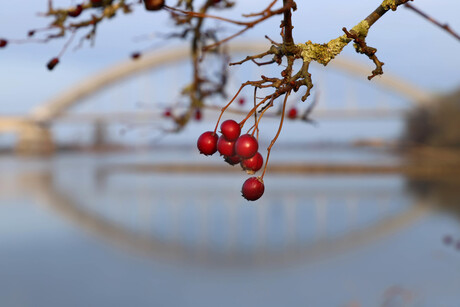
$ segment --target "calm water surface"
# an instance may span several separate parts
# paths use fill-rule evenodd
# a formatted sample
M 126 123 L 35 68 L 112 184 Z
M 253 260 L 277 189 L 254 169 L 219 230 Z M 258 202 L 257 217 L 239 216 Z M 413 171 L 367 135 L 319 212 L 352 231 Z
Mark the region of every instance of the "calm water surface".
M 339 307 L 376 306 L 399 306 L 460 307 L 460 246 L 460 186 L 454 181 L 414 180 L 398 175 L 363 175 L 347 176 L 266 174 L 266 195 L 259 202 L 249 203 L 240 197 L 240 186 L 247 176 L 237 173 L 163 173 L 117 169 L 113 166 L 177 161 L 181 163 L 220 163 L 218 159 L 203 160 L 190 150 L 153 152 L 148 154 L 60 154 L 51 159 L 29 159 L 4 156 L 0 158 L 0 306 L 335 306 Z M 358 153 L 354 150 L 338 151 L 280 152 L 272 157 L 275 164 L 284 160 L 350 162 Z M 386 153 L 359 150 L 359 159 L 362 163 L 393 163 L 399 159 Z

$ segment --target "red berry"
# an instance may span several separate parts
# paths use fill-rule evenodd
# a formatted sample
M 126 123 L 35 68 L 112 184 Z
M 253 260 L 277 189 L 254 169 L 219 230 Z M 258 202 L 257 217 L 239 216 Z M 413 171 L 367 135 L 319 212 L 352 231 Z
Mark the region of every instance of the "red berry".
M 243 96 L 242 98 L 239 98 L 238 101 L 239 105 L 244 105 L 244 104 L 246 100 Z
M 220 136 L 217 143 L 217 149 L 221 155 L 230 157 L 235 155 L 235 142 L 233 141 L 228 141 L 224 136 Z
M 196 121 L 200 121 L 202 118 L 202 113 L 200 109 L 196 109 L 195 112 L 194 117 Z
M 263 180 L 259 177 L 249 177 L 244 183 L 242 187 L 242 195 L 246 200 L 250 201 L 254 201 L 258 199 L 263 195 L 264 191 L 264 185 Z
M 52 58 L 47 64 L 47 65 L 48 70 L 53 70 L 55 66 L 59 63 L 59 59 L 57 58 Z
M 224 158 L 225 162 L 226 162 L 231 165 L 232 165 L 232 166 L 237 164 L 241 162 L 241 158 L 239 156 L 235 155 L 233 156 L 225 156 Z
M 68 12 L 68 16 L 73 17 L 77 17 L 81 14 L 83 9 L 81 5 L 77 5 L 75 8 L 69 11 Z
M 164 117 L 171 117 L 172 115 L 172 110 L 169 108 L 165 110 L 163 114 Z
M 287 115 L 289 119 L 294 119 L 296 118 L 298 113 L 296 108 L 292 107 L 294 108 L 292 108 L 289 110 Z
M 218 137 L 215 133 L 211 131 L 207 131 L 200 135 L 200 136 L 197 141 L 197 148 L 199 149 L 200 153 L 206 155 L 210 155 L 214 154 L 217 150 L 217 147 Z
M 259 170 L 260 170 L 263 164 L 263 159 L 262 155 L 258 152 L 252 157 L 241 161 L 241 165 L 244 170 L 250 174 L 253 174 Z
M 165 1 L 163 0 L 144 0 L 145 9 L 149 11 L 156 11 L 162 9 L 165 4 Z
M 235 150 L 237 155 L 244 159 L 248 159 L 252 157 L 257 153 L 258 149 L 258 142 L 255 138 L 255 137 L 249 134 L 245 134 L 245 135 L 240 136 L 237 140 L 235 144 Z
M 8 43 L 8 41 L 4 39 L 0 39 L 0 48 L 6 47 Z
M 241 127 L 240 126 L 236 121 L 232 120 L 226 120 L 220 125 L 222 135 L 229 141 L 236 141 L 240 135 L 241 131 Z

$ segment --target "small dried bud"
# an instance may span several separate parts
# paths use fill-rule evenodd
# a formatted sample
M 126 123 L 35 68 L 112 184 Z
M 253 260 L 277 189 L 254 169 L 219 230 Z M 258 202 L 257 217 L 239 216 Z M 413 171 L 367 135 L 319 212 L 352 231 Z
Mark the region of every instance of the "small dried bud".
M 141 54 L 140 52 L 134 52 L 131 54 L 131 58 L 135 60 L 140 58 Z
M 109 5 L 114 1 L 112 0 L 92 0 L 90 1 L 92 6 L 95 7 L 100 7 L 104 6 Z
M 50 69 L 50 71 L 54 69 L 55 66 L 59 63 L 59 59 L 55 57 L 56 58 L 53 58 L 48 62 L 47 67 L 49 71 Z
M 0 48 L 3 48 L 7 46 L 8 42 L 8 41 L 4 39 L 0 39 Z
M 156 11 L 162 9 L 165 4 L 165 1 L 163 0 L 144 0 L 145 9 L 149 11 Z
M 81 14 L 83 9 L 81 5 L 77 5 L 76 7 L 68 12 L 68 16 L 73 17 L 77 17 Z

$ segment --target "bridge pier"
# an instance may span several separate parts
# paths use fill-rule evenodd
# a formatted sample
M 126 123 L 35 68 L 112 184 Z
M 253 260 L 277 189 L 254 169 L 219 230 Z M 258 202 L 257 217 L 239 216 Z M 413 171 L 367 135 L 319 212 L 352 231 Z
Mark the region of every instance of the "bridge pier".
M 55 152 L 55 145 L 53 139 L 52 134 L 50 130 L 47 126 L 40 125 L 35 123 L 23 123 L 18 132 L 18 141 L 15 148 L 16 152 L 20 154 L 29 155 L 49 155 Z
M 94 124 L 94 128 L 93 147 L 96 148 L 103 148 L 108 145 L 107 136 L 107 124 L 105 121 L 101 120 L 96 120 Z

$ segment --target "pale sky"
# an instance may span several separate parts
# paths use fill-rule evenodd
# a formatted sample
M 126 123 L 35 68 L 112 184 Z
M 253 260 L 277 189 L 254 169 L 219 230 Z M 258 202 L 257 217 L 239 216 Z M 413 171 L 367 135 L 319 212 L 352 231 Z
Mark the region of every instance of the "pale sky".
M 137 6 L 135 13 L 118 17 L 100 26 L 95 48 L 87 46 L 77 51 L 69 50 L 64 56 L 55 71 L 49 72 L 45 67 L 48 60 L 58 54 L 65 41 L 61 40 L 46 44 L 27 44 L 17 45 L 11 44 L 0 52 L 0 90 L 2 94 L 2 113 L 23 113 L 89 75 L 111 65 L 127 59 L 132 51 L 149 46 L 150 42 L 133 42 L 135 37 L 160 31 L 167 32 L 171 27 L 165 12 L 151 13 L 144 12 L 141 6 Z M 380 58 L 385 64 L 384 69 L 431 91 L 442 91 L 452 89 L 460 85 L 460 43 L 446 33 L 407 9 L 400 7 L 397 12 L 388 12 L 371 30 L 367 40 L 369 45 L 377 48 Z M 320 43 L 325 42 L 342 34 L 341 28 L 345 26 L 349 28 L 361 20 L 378 5 L 380 1 L 352 1 L 332 0 L 327 2 L 298 0 L 298 10 L 294 16 L 294 37 L 299 42 L 310 40 Z M 29 29 L 46 27 L 48 20 L 36 16 L 37 12 L 42 11 L 46 6 L 46 0 L 28 1 L 27 6 L 16 2 L 0 0 L 0 37 L 12 39 L 24 38 Z M 459 0 L 432 1 L 426 0 L 415 0 L 413 4 L 428 12 L 442 22 L 447 22 L 460 33 L 460 20 L 458 16 L 460 5 Z M 279 32 L 279 19 L 275 18 L 247 32 L 241 39 L 262 40 L 266 33 L 276 40 Z M 250 12 L 257 11 L 258 7 L 269 1 L 263 0 L 245 2 L 236 7 L 238 12 L 243 8 Z M 366 57 L 356 55 L 352 47 L 348 46 L 343 54 L 352 56 L 365 62 Z M 54 2 L 63 5 L 73 3 L 69 0 L 63 0 Z M 230 30 L 237 28 L 226 25 Z

